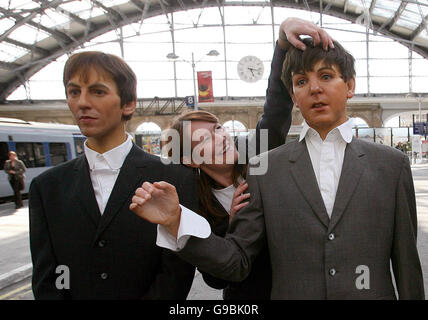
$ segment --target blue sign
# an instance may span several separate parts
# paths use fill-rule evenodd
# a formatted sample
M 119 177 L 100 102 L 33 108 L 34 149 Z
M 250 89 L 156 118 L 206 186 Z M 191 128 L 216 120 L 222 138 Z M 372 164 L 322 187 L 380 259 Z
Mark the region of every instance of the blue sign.
M 424 135 L 428 134 L 427 129 L 427 122 L 414 122 L 413 127 L 413 134 L 416 135 Z
M 186 96 L 185 98 L 186 106 L 190 108 L 194 108 L 195 104 L 195 97 L 193 96 Z

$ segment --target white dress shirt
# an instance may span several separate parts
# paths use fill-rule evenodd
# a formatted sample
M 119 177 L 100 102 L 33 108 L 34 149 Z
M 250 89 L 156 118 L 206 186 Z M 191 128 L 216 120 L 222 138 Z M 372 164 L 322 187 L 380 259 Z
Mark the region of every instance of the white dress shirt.
M 338 185 L 343 164 L 344 156 L 346 145 L 352 141 L 352 129 L 353 123 L 351 119 L 329 132 L 323 142 L 318 133 L 304 122 L 299 141 L 305 139 L 309 154 L 318 184 L 328 215 L 331 217 Z M 207 220 L 188 209 L 182 207 L 181 219 L 177 239 L 170 235 L 163 226 L 158 225 L 157 245 L 175 251 L 179 251 L 185 246 L 190 236 L 194 236 L 200 238 L 206 238 L 211 234 L 211 229 Z
M 125 142 L 118 146 L 102 154 L 99 153 L 91 149 L 87 146 L 87 139 L 84 144 L 84 151 L 89 165 L 91 181 L 101 215 L 103 214 L 105 208 L 115 183 L 125 159 L 129 153 L 132 147 L 132 137 L 128 134 Z
M 353 122 L 350 118 L 348 121 L 337 127 L 329 132 L 323 141 L 318 132 L 309 126 L 305 120 L 300 136 L 299 141 L 305 140 L 312 164 L 318 185 L 320 191 L 329 217 L 331 217 L 338 185 L 342 169 L 346 145 L 351 142 L 353 134 L 352 131 Z

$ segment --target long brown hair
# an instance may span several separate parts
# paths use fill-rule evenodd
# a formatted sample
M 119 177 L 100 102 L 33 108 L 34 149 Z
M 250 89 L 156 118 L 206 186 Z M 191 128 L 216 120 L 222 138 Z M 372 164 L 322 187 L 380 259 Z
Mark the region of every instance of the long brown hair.
M 198 183 L 198 194 L 200 209 L 199 214 L 205 217 L 211 224 L 215 224 L 227 215 L 220 207 L 215 205 L 216 199 L 212 192 L 212 188 L 220 187 L 219 184 L 202 170 L 195 169 L 195 173 Z M 175 118 L 169 128 L 175 130 L 179 133 L 180 141 L 180 161 L 183 165 L 183 142 L 184 138 L 183 121 L 204 121 L 212 123 L 219 123 L 219 119 L 213 114 L 209 112 L 201 110 L 193 111 L 186 112 Z M 234 186 L 237 187 L 239 184 L 238 179 L 240 176 L 245 177 L 247 168 L 247 164 L 241 164 L 235 163 L 232 177 Z M 173 151 L 169 150 L 168 156 L 172 157 Z

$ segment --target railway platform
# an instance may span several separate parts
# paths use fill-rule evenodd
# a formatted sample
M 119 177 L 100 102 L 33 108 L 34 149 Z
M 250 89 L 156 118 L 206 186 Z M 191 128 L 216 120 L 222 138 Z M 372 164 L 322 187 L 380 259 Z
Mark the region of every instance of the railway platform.
M 31 281 L 30 281 L 32 269 L 28 233 L 28 200 L 25 200 L 23 208 L 16 210 L 13 203 L 0 204 L 0 300 L 12 299 L 23 300 L 30 300 L 34 299 L 31 290 Z M 417 164 L 412 164 L 412 170 L 416 195 L 418 218 L 418 247 L 424 275 L 425 295 L 428 300 L 428 163 L 421 163 Z M 216 290 L 209 287 L 203 282 L 201 275 L 197 272 L 195 275 L 194 283 L 188 297 L 189 300 L 201 300 L 205 299 L 214 300 L 222 299 L 221 290 Z

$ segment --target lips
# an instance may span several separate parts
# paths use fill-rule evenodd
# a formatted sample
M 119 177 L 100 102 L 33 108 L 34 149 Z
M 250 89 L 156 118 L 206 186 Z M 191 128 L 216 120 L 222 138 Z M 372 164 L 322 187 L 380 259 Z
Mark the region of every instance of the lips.
M 327 105 L 326 103 L 320 102 L 316 102 L 318 103 L 314 103 L 312 106 L 312 108 L 319 109 L 317 108 L 321 108 Z
M 80 116 L 79 119 L 81 121 L 87 121 L 96 120 L 96 119 L 95 117 L 87 116 Z

